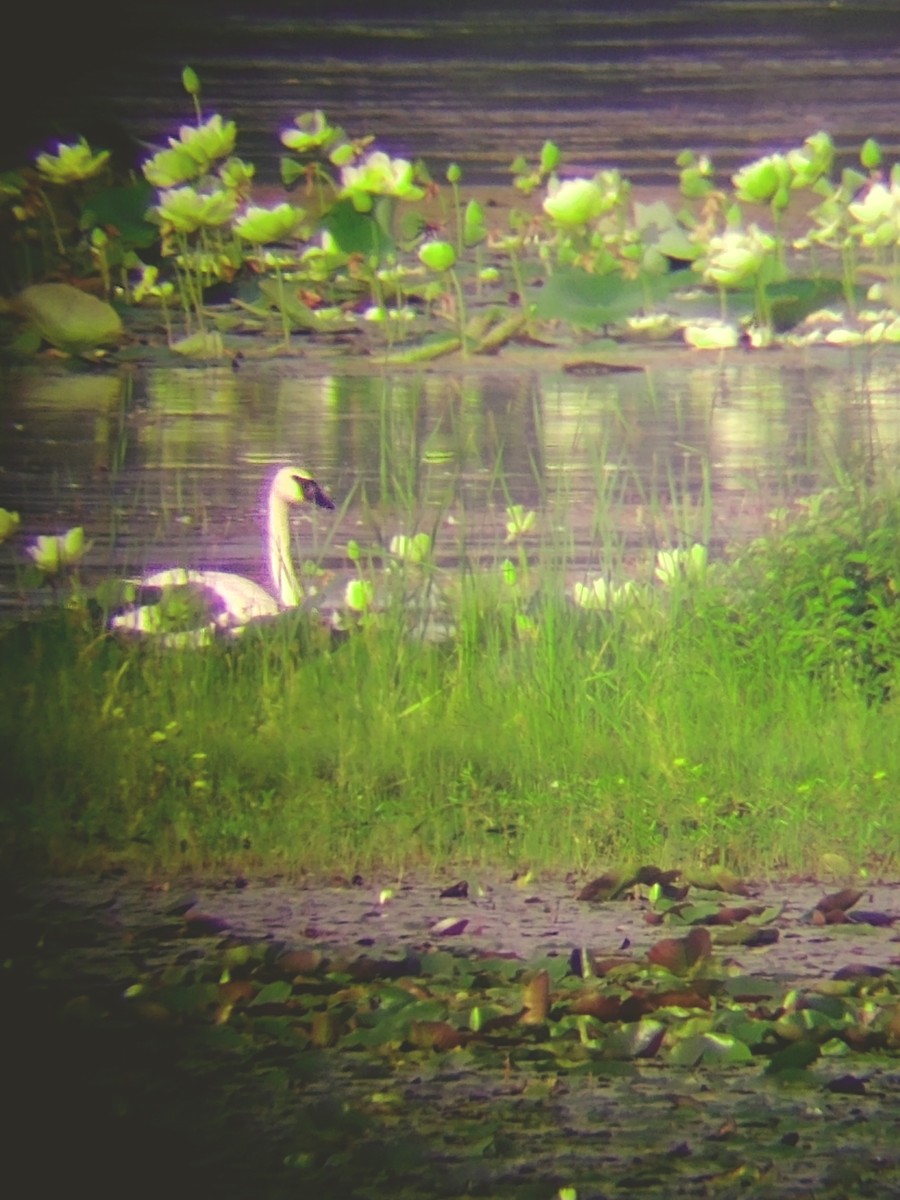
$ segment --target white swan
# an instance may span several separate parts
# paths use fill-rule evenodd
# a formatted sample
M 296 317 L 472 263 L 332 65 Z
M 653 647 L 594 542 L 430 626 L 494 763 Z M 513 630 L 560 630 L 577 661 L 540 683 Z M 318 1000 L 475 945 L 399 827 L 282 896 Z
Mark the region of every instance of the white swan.
M 226 571 L 172 568 L 156 571 L 142 578 L 137 585 L 139 592 L 151 589 L 159 591 L 159 602 L 138 605 L 109 619 L 111 629 L 154 636 L 164 644 L 178 646 L 208 644 L 219 630 L 238 634 L 250 621 L 276 615 L 284 609 L 299 606 L 304 594 L 292 563 L 289 517 L 289 508 L 308 503 L 331 510 L 335 505 L 305 469 L 285 466 L 274 475 L 268 497 L 267 554 L 274 596 L 251 579 Z

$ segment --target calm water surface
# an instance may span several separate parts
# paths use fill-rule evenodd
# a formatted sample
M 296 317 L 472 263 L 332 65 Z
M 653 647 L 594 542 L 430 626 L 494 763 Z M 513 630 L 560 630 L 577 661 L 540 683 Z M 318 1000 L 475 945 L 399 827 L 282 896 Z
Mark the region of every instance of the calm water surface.
M 15 568 L 28 537 L 83 524 L 94 545 L 85 568 L 89 578 L 165 565 L 218 566 L 262 577 L 260 498 L 273 465 L 292 461 L 308 467 L 335 498 L 337 513 L 301 517 L 297 525 L 300 553 L 338 571 L 350 571 L 344 548 L 351 537 L 370 549 L 386 546 L 394 533 L 435 532 L 438 560 L 494 562 L 507 554 L 505 506 L 516 502 L 539 512 L 537 527 L 526 543 L 530 554 L 563 553 L 570 575 L 600 573 L 643 550 L 701 539 L 720 551 L 763 530 L 770 511 L 831 483 L 839 473 L 884 469 L 900 450 L 900 385 L 896 355 L 850 357 L 837 350 L 809 355 L 786 367 L 778 354 L 666 365 L 597 377 L 511 367 L 461 373 L 450 370 L 401 375 L 363 374 L 353 365 L 314 375 L 273 364 L 232 369 L 148 369 L 126 374 L 71 374 L 32 370 L 0 375 L 4 401 L 0 447 L 0 505 L 20 511 L 23 531 L 0 561 L 7 602 L 15 593 Z
M 50 23 L 39 6 L 19 7 L 20 41 L 34 45 L 21 59 L 30 74 L 39 54 L 40 86 L 10 63 L 0 80 L 9 119 L 0 135 L 0 148 L 56 133 L 86 132 L 102 145 L 122 131 L 145 143 L 160 143 L 193 113 L 180 85 L 181 68 L 190 62 L 203 78 L 205 107 L 236 119 L 240 132 L 238 148 L 270 183 L 278 178 L 279 134 L 299 113 L 321 106 L 354 137 L 372 133 L 392 152 L 425 159 L 439 179 L 450 160 L 462 164 L 468 183 L 507 180 L 509 163 L 518 152 L 534 156 L 547 137 L 562 145 L 571 172 L 616 165 L 637 183 L 673 181 L 673 157 L 686 146 L 709 152 L 724 172 L 770 148 L 790 146 L 823 127 L 848 154 L 871 134 L 894 152 L 898 147 L 896 114 L 900 90 L 900 5 L 856 0 L 608 0 L 604 3 L 456 3 L 341 0 L 267 0 L 250 6 L 245 0 L 133 0 L 128 4 L 88 0 L 56 11 Z

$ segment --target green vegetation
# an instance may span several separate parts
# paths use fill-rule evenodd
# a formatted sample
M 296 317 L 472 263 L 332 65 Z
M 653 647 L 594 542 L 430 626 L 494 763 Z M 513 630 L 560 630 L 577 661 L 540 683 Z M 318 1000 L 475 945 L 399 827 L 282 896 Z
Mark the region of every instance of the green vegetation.
M 196 867 L 240 862 L 322 872 L 452 862 L 583 870 L 605 863 L 720 864 L 745 872 L 814 869 L 824 855 L 840 854 L 851 869 L 884 873 L 898 858 L 894 787 L 900 773 L 894 689 L 900 639 L 900 494 L 844 488 L 816 498 L 802 517 L 780 524 L 728 564 L 708 562 L 703 547 L 661 553 L 643 580 L 582 582 L 570 600 L 552 548 L 542 564 L 529 561 L 521 543 L 531 515 L 511 507 L 507 542 L 520 541 L 515 563 L 501 547 L 494 572 L 441 572 L 430 563 L 424 536 L 397 545 L 384 611 L 370 610 L 371 592 L 357 583 L 339 636 L 301 612 L 249 629 L 240 640 L 191 651 L 116 641 L 92 617 L 94 606 L 76 588 L 70 606 L 2 631 L 0 648 L 5 684 L 0 712 L 7 782 L 2 834 L 6 856 L 61 866 L 107 860 Z M 426 593 L 440 604 L 441 625 L 417 622 L 417 599 Z M 84 546 L 81 531 L 72 531 L 51 556 L 55 565 Z M 354 550 L 361 581 L 385 579 Z
M 203 116 L 199 78 L 187 68 L 182 79 L 196 118 L 143 164 L 141 178 L 116 176 L 108 151 L 97 152 L 83 139 L 37 156 L 33 166 L 0 176 L 0 286 L 12 300 L 4 341 L 14 353 L 31 354 L 45 342 L 74 355 L 121 343 L 120 314 L 134 321 L 139 307 L 153 314 L 139 326 L 144 337 L 180 355 L 215 360 L 246 346 L 246 334 L 279 330 L 280 339 L 263 353 L 286 352 L 295 334 L 328 342 L 350 330 L 370 334 L 357 345 L 396 364 L 423 362 L 446 354 L 493 353 L 519 335 L 568 339 L 602 331 L 622 340 L 673 340 L 709 349 L 734 347 L 743 333 L 753 345 L 769 345 L 775 337 L 794 343 L 878 344 L 899 342 L 900 163 L 887 171 L 879 145 L 869 138 L 858 152 L 858 167 L 845 167 L 835 179 L 836 149 L 829 134 L 819 130 L 798 147 L 750 162 L 727 181 L 717 181 L 712 161 L 687 149 L 677 158 L 679 201 L 640 203 L 622 172 L 609 168 L 581 178 L 565 177 L 562 150 L 548 141 L 534 166 L 521 155 L 511 165 L 513 191 L 523 201 L 491 218 L 475 198 L 463 203 L 461 170 L 455 163 L 447 170 L 448 200 L 422 162 L 413 163 L 373 147 L 373 136 L 352 137 L 318 110 L 302 114 L 281 135 L 283 196 L 262 205 L 254 200 L 255 167 L 237 156 L 238 125 L 219 113 Z M 147 346 L 120 347 L 119 355 L 148 355 Z

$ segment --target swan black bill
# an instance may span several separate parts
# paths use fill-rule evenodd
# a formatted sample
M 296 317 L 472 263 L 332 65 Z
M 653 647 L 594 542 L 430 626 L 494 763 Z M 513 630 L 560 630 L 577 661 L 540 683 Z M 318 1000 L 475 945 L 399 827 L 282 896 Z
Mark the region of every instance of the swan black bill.
M 335 504 L 331 499 L 315 481 L 311 479 L 295 476 L 296 481 L 302 490 L 305 500 L 325 509 L 335 509 Z

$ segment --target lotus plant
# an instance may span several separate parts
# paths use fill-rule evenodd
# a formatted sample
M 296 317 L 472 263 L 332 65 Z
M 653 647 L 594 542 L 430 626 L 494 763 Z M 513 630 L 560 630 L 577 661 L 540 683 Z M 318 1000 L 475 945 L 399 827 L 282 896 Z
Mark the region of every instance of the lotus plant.
M 95 178 L 106 168 L 110 155 L 108 151 L 94 152 L 86 140 L 82 138 L 77 142 L 69 144 L 58 143 L 56 154 L 45 153 L 39 154 L 34 162 L 38 172 L 46 182 L 62 186 Z
M 573 597 L 577 606 L 586 610 L 608 612 L 620 608 L 637 599 L 637 589 L 634 583 L 630 580 L 619 586 L 612 585 L 603 577 L 598 577 L 586 583 L 576 581 L 573 587 Z
M 262 246 L 292 241 L 302 236 L 304 228 L 305 210 L 285 202 L 270 208 L 251 206 L 234 222 L 233 228 L 239 237 L 254 244 L 257 248 L 256 264 L 260 271 L 267 265 L 273 265 L 275 269 L 284 345 L 288 345 L 291 329 L 285 294 L 281 259 L 277 254 L 264 256 Z
M 417 201 L 424 198 L 426 192 L 416 182 L 416 170 L 412 163 L 402 158 L 393 158 L 381 151 L 373 151 L 358 164 L 346 165 L 341 169 L 342 196 L 350 199 L 358 212 L 370 212 L 377 197 L 388 197 L 396 200 Z
M 92 543 L 85 541 L 83 527 L 70 528 L 64 535 L 42 535 L 37 537 L 34 543 L 26 547 L 26 552 L 40 572 L 48 577 L 57 577 L 67 572 L 77 565 L 88 551 Z
M 533 530 L 536 519 L 536 512 L 532 510 L 526 510 L 523 505 L 513 504 L 506 507 L 506 545 L 518 542 Z
M 596 179 L 577 178 L 562 182 L 552 177 L 548 186 L 548 192 L 542 206 L 544 211 L 556 225 L 566 230 L 585 228 L 610 207 L 608 195 Z
M 20 518 L 19 513 L 0 508 L 0 543 L 3 543 L 16 533 L 20 524 Z
M 81 138 L 75 143 L 57 142 L 56 153 L 46 152 L 38 154 L 35 160 L 35 167 L 42 184 L 58 189 L 65 189 L 84 184 L 96 179 L 107 171 L 110 155 L 106 150 L 95 152 L 85 138 Z M 62 218 L 44 188 L 39 186 L 38 191 L 49 219 L 57 252 L 62 257 L 66 257 L 66 247 L 61 227 Z M 77 220 L 73 217 L 71 223 L 77 227 Z M 80 217 L 81 202 L 78 207 Z
M 171 188 L 203 177 L 211 173 L 214 164 L 231 155 L 235 145 L 237 130 L 235 121 L 224 121 L 220 114 L 215 114 L 197 127 L 185 125 L 180 128 L 178 138 L 169 138 L 169 149 L 160 151 L 143 164 L 143 173 L 148 182 L 159 188 Z
M 399 560 L 416 565 L 423 565 L 430 560 L 432 552 L 432 540 L 429 534 L 422 532 L 411 536 L 400 534 L 392 537 L 389 545 L 390 553 Z
M 708 552 L 706 546 L 696 542 L 689 549 L 677 548 L 673 550 L 662 550 L 658 552 L 654 574 L 659 581 L 668 586 L 673 586 L 683 581 L 694 583 L 705 580 L 708 567 Z
M 231 191 L 215 186 L 203 191 L 189 185 L 163 191 L 153 211 L 162 231 L 162 253 L 174 260 L 185 316 L 195 313 L 201 333 L 205 328 L 203 290 L 210 282 L 230 276 L 238 265 L 233 252 L 229 253 L 222 241 L 221 233 L 237 211 L 237 198 Z
M 326 158 L 331 167 L 339 169 L 353 162 L 374 139 L 367 137 L 354 141 L 349 140 L 343 129 L 329 122 L 322 110 L 317 109 L 295 117 L 294 127 L 283 130 L 280 135 L 282 145 L 300 155 L 302 162 L 283 156 L 280 162 L 282 182 L 289 188 L 304 176 L 307 182 L 307 193 L 311 194 L 314 184 L 318 190 L 319 210 L 325 207 L 324 187 L 328 187 L 336 197 L 339 190 L 334 179 L 321 161 Z
M 705 248 L 705 255 L 693 265 L 701 271 L 705 280 L 716 285 L 720 292 L 723 321 L 726 313 L 726 289 L 752 285 L 754 289 L 757 319 L 764 326 L 771 327 L 771 313 L 765 285 L 778 271 L 773 255 L 776 247 L 775 238 L 762 232 L 755 224 L 746 229 L 731 229 L 720 235 L 710 238 Z
M 514 186 L 528 196 L 547 179 L 555 175 L 560 165 L 562 157 L 559 147 L 553 142 L 548 140 L 543 144 L 536 168 L 530 169 L 527 160 L 522 156 L 518 156 L 511 165 L 510 169 L 514 177 Z
M 453 245 L 446 241 L 432 240 L 423 244 L 418 251 L 419 260 L 430 270 L 440 273 L 445 273 L 450 280 L 454 291 L 456 315 L 461 351 L 466 355 L 466 328 L 467 318 L 465 302 L 461 284 L 457 273 L 454 268 L 457 260 L 457 255 Z

